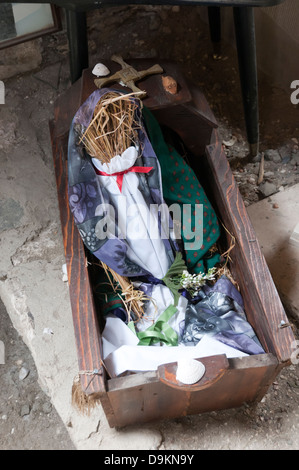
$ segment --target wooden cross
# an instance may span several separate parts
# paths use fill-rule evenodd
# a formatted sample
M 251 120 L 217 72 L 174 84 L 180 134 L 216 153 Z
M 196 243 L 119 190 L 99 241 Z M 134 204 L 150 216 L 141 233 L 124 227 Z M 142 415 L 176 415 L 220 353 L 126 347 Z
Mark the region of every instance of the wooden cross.
M 114 82 L 118 82 L 132 89 L 133 92 L 138 92 L 143 94 L 139 96 L 145 96 L 146 92 L 138 88 L 135 84 L 136 81 L 140 80 L 145 77 L 152 74 L 163 73 L 163 69 L 157 64 L 153 66 L 146 70 L 138 71 L 124 61 L 121 57 L 117 55 L 113 55 L 110 59 L 121 65 L 122 69 L 117 72 L 112 76 L 94 80 L 95 85 L 99 88 L 101 88 L 109 83 Z

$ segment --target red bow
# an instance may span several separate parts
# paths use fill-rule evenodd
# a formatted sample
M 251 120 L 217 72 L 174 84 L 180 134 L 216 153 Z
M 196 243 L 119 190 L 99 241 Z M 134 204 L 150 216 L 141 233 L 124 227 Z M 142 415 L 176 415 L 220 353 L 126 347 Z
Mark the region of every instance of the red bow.
M 109 176 L 115 176 L 117 177 L 116 181 L 120 191 L 121 193 L 122 189 L 123 179 L 124 175 L 130 172 L 141 173 L 148 173 L 154 168 L 152 167 L 151 167 L 131 166 L 133 167 L 123 171 L 110 174 L 103 172 L 99 170 L 95 167 L 95 170 L 98 175 Z

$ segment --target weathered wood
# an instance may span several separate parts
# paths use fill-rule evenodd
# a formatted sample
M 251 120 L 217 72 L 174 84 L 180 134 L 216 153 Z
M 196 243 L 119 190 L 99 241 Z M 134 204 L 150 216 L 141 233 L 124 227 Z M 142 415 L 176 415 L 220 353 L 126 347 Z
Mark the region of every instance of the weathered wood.
M 176 377 L 177 363 L 164 364 L 158 367 L 158 377 L 162 382 L 171 387 L 173 387 L 180 391 L 185 391 L 192 392 L 202 390 L 206 388 L 211 387 L 216 381 L 220 380 L 228 368 L 229 364 L 226 355 L 216 355 L 216 356 L 203 357 L 200 361 L 205 367 L 205 372 L 201 380 L 195 384 L 189 385 L 185 385 L 179 382 Z
M 173 63 L 163 61 L 162 66 L 164 74 L 172 76 L 178 82 L 178 93 L 174 95 L 167 93 L 164 89 L 162 83 L 162 74 L 150 76 L 137 82 L 136 83 L 140 89 L 145 91 L 147 95 L 143 100 L 144 104 L 152 110 L 188 102 L 192 100 L 191 95 L 185 79 L 177 67 L 175 67 Z M 96 78 L 89 69 L 83 71 L 81 85 L 82 83 L 81 94 L 81 103 L 83 103 L 93 91 L 97 89 L 94 81 Z M 131 59 L 126 62 L 138 70 L 148 69 L 153 64 L 152 60 L 146 59 Z M 121 68 L 118 64 L 113 61 L 103 61 L 113 75 L 115 73 Z M 129 89 L 116 83 L 111 84 L 111 88 L 116 89 L 120 89 L 133 92 Z M 158 60 L 157 64 L 161 64 Z
M 235 246 L 229 255 L 232 259 L 230 267 L 239 285 L 244 300 L 247 317 L 257 333 L 259 338 L 266 350 L 274 354 L 280 362 L 289 361 L 291 354 L 291 345 L 294 340 L 292 328 L 279 328 L 281 321 L 288 321 L 284 309 L 258 242 L 255 232 L 248 215 L 240 193 L 222 148 L 218 133 L 213 131 L 213 144 L 207 147 L 207 155 L 209 170 L 209 184 L 217 205 L 217 210 L 224 225 L 235 239 Z
M 179 390 L 166 384 L 159 380 L 157 372 L 133 375 L 117 379 L 108 380 L 108 389 L 107 394 L 111 408 L 114 410 L 113 425 L 122 426 L 165 419 L 174 418 L 211 411 L 238 407 L 245 403 L 250 403 L 261 399 L 276 376 L 280 368 L 276 359 L 270 353 L 259 356 L 250 356 L 237 359 L 228 359 L 229 367 L 218 381 L 214 382 L 211 386 L 198 391 L 184 390 Z
M 70 212 L 68 201 L 67 174 L 67 152 L 68 134 L 53 140 L 53 147 L 54 165 L 56 177 L 62 231 L 67 268 L 71 307 L 78 355 L 79 369 L 82 373 L 81 378 L 82 389 L 89 394 L 97 393 L 105 388 L 104 378 L 105 372 L 102 365 L 100 343 L 99 327 L 95 310 L 91 285 L 90 285 L 85 252 L 79 232 L 75 226 L 73 218 Z M 50 123 L 50 128 L 53 139 L 54 131 L 53 123 Z M 94 375 L 89 374 L 96 369 L 100 372 Z
M 90 280 L 90 272 L 87 266 L 84 246 L 69 210 L 67 194 L 67 150 L 68 130 L 72 119 L 79 106 L 95 88 L 90 71 L 85 71 L 82 78 L 56 103 L 54 120 L 50 124 L 63 238 L 69 278 L 70 296 L 78 355 L 79 369 L 85 371 L 99 370 L 99 375 L 80 377 L 84 392 L 99 398 L 110 426 L 119 426 L 239 406 L 243 403 L 261 399 L 281 369 L 288 364 L 292 353 L 291 346 L 294 338 L 290 328 L 279 328 L 279 323 L 287 318 L 258 243 L 240 194 L 219 140 L 216 121 L 202 93 L 191 86 L 186 90 L 182 89 L 180 97 L 173 100 L 172 95 L 158 96 L 156 92 L 159 87 L 159 76 L 150 77 L 142 83 L 149 94 L 144 103 L 153 109 L 160 122 L 176 131 L 192 154 L 190 164 L 205 183 L 206 189 L 223 224 L 235 239 L 235 248 L 230 252 L 231 259 L 230 268 L 239 286 L 244 300 L 247 317 L 255 330 L 267 354 L 223 361 L 223 357 L 199 359 L 206 362 L 208 372 L 205 378 L 196 386 L 183 387 L 175 381 L 175 364 L 160 366 L 159 371 L 134 374 L 117 378 L 108 378 L 102 365 L 101 336 Z M 166 70 L 177 74 L 178 82 L 187 88 L 186 83 L 175 70 L 166 65 Z M 202 171 L 203 163 L 206 168 L 203 176 Z M 224 239 L 227 232 L 223 229 Z M 228 235 L 227 245 L 231 241 Z
M 81 97 L 81 85 L 82 79 L 80 79 L 62 95 L 55 101 L 54 112 L 54 116 L 52 122 L 51 128 L 51 132 L 52 142 L 68 133 L 70 128 L 71 122 L 74 116 L 80 105 Z M 67 159 L 67 155 L 65 158 Z

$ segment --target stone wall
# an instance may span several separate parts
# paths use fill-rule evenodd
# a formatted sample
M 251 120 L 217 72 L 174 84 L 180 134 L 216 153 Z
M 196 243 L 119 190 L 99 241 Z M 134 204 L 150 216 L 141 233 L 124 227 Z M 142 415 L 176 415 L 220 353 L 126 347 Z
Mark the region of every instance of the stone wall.
M 298 0 L 285 0 L 285 2 L 276 6 L 264 8 L 255 8 L 255 15 L 256 33 L 258 68 L 268 75 L 273 83 L 284 88 L 286 90 L 290 90 L 290 85 L 292 81 L 299 80 L 299 63 L 298 59 L 299 53 L 299 4 Z M 224 40 L 228 40 L 232 44 L 234 44 L 234 29 L 232 8 L 222 8 L 222 33 Z M 201 9 L 201 17 L 207 24 L 207 14 L 205 9 Z
M 197 59 L 197 48 L 202 34 L 208 35 L 207 22 L 207 7 L 151 6 L 139 6 L 108 7 L 88 12 L 89 54 L 91 63 L 98 58 L 107 59 L 114 53 L 120 53 L 125 57 L 156 57 L 185 62 Z M 255 9 L 258 64 L 260 70 L 266 73 L 274 83 L 289 91 L 291 82 L 299 79 L 299 63 L 297 59 L 299 54 L 299 0 L 287 0 L 280 5 L 272 7 Z M 53 54 L 49 48 L 44 51 L 44 43 L 50 42 L 55 45 L 59 42 L 60 50 L 67 56 L 67 45 L 65 20 L 62 14 L 63 30 L 59 33 L 45 38 L 41 38 L 11 47 L 0 51 L 0 79 L 5 79 L 17 74 L 33 70 L 39 67 L 46 54 Z M 224 41 L 228 41 L 231 45 L 235 45 L 232 8 L 222 8 L 222 35 Z

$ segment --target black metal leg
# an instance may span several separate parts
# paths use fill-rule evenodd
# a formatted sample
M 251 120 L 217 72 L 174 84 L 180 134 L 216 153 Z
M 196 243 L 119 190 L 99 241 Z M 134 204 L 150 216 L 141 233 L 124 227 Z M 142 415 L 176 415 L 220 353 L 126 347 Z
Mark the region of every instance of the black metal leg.
M 258 152 L 259 140 L 259 117 L 258 94 L 257 64 L 256 55 L 255 25 L 254 20 L 254 12 L 252 7 L 234 7 L 234 19 L 239 65 L 239 69 L 242 92 L 248 142 L 249 142 L 251 155 L 255 156 Z
M 211 6 L 209 7 L 208 8 L 208 17 L 209 21 L 210 35 L 213 46 L 214 54 L 214 58 L 220 57 L 221 53 L 221 14 L 220 7 Z
M 81 77 L 82 71 L 83 69 L 88 67 L 88 43 L 87 39 L 86 16 L 85 12 L 78 12 L 71 10 L 66 10 L 67 29 L 69 46 L 70 54 L 70 71 L 72 84 Z

